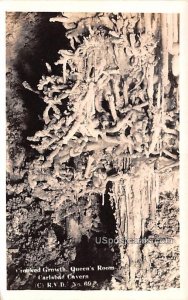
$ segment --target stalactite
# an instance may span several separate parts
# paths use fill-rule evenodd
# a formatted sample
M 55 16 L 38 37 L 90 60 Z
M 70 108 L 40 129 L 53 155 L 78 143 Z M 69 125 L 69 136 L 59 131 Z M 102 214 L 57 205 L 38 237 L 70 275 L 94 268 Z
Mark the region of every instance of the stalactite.
M 163 29 L 162 32 L 162 44 L 163 62 L 163 67 L 162 74 L 163 72 L 162 81 L 163 89 L 168 83 L 168 62 L 169 64 L 168 55 L 168 29 L 167 20 L 167 16 L 166 14 L 162 14 L 161 17 L 161 25 Z M 163 96 L 164 98 L 164 94 L 163 92 Z M 164 99 L 163 100 L 164 102 Z
M 115 181 L 113 185 L 113 198 L 115 202 L 115 206 L 117 226 L 118 233 L 119 237 L 125 237 L 128 239 L 139 239 L 144 236 L 145 228 L 145 224 L 148 217 L 155 218 L 156 206 L 159 202 L 159 173 L 154 170 L 154 163 L 150 164 L 144 162 L 137 166 L 136 173 L 128 176 L 122 174 L 122 181 Z M 129 258 L 129 262 L 130 284 L 134 284 L 136 269 L 136 264 L 141 260 L 141 256 L 138 244 L 127 244 L 127 250 L 122 246 L 121 252 L 122 262 L 127 254 Z M 142 176 L 138 175 L 142 169 Z
M 168 46 L 168 52 L 171 52 L 171 50 L 173 47 L 173 26 L 172 28 L 173 20 L 173 16 L 172 14 L 168 14 L 167 17 L 168 34 L 168 43 L 167 48 Z
M 151 15 L 153 14 L 149 13 L 146 13 L 145 16 L 145 26 L 147 33 L 151 33 L 152 28 Z
M 178 43 L 179 38 L 179 34 L 178 29 L 179 28 L 178 23 L 178 15 L 174 13 L 173 16 L 173 41 L 174 43 Z

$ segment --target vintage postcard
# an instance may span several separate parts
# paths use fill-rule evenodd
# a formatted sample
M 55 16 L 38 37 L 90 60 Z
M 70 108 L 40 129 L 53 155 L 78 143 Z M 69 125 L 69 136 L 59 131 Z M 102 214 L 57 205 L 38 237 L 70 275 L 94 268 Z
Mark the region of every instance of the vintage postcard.
M 180 214 L 179 161 L 180 151 L 179 140 L 181 123 L 180 118 L 180 59 L 181 55 L 180 24 L 181 16 L 179 12 L 134 11 L 121 9 L 109 11 L 99 9 L 95 11 L 85 10 L 72 11 L 67 9 L 63 10 L 57 6 L 57 11 L 6 11 L 6 125 L 7 147 L 6 188 L 6 212 L 7 290 L 12 291 L 25 290 L 46 291 L 151 291 L 180 290 Z

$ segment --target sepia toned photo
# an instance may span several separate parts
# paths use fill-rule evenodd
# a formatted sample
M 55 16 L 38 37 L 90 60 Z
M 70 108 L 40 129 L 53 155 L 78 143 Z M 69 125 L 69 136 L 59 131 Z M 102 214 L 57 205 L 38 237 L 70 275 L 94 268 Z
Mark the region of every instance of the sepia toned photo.
M 119 290 L 144 291 L 165 290 L 171 288 L 180 288 L 179 253 L 179 78 L 180 15 L 176 13 L 157 13 L 57 12 L 6 12 L 6 69 L 7 189 L 6 211 L 7 215 L 6 227 L 7 247 L 7 290 Z

